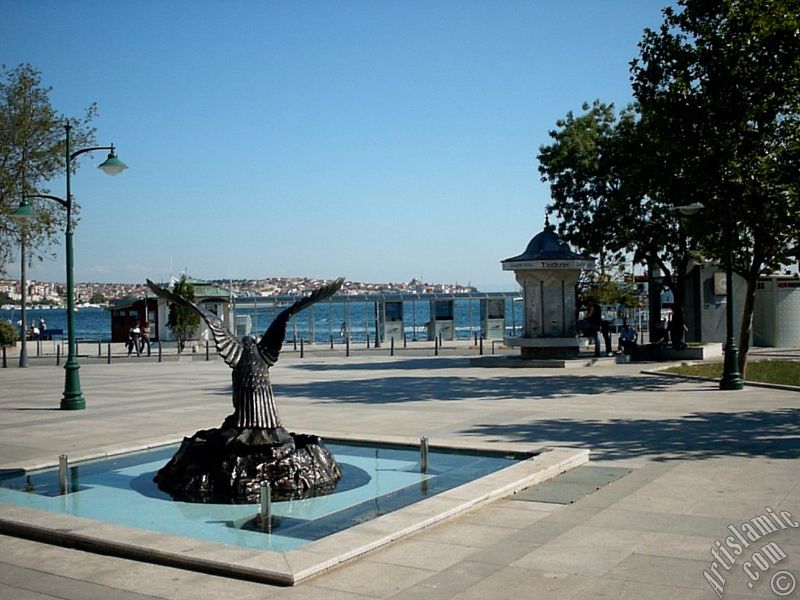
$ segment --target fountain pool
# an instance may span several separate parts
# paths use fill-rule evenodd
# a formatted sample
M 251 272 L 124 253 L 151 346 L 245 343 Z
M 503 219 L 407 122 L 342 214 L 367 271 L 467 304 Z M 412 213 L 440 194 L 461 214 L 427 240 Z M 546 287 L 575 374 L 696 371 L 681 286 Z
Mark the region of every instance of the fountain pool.
M 101 553 L 243 579 L 291 585 L 482 504 L 495 500 L 553 477 L 588 461 L 588 450 L 564 448 L 541 449 L 518 444 L 482 444 L 477 449 L 430 447 L 427 473 L 420 473 L 418 446 L 337 442 L 327 438 L 326 443 L 343 467 L 343 477 L 334 494 L 273 504 L 274 521 L 272 534 L 253 529 L 252 520 L 259 511 L 258 504 L 207 504 L 175 502 L 152 483 L 153 474 L 175 453 L 174 445 L 72 464 L 68 470 L 65 494 L 61 493 L 57 468 L 0 472 L 0 533 Z

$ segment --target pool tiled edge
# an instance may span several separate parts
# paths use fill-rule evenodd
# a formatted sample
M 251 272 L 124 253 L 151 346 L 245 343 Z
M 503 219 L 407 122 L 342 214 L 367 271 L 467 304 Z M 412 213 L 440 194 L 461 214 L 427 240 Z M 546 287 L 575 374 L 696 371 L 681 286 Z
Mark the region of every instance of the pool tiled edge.
M 282 553 L 254 550 L 116 525 L 65 515 L 50 513 L 0 503 L 0 533 L 27 538 L 68 547 L 220 575 L 283 585 L 293 585 L 482 504 L 490 502 L 551 478 L 588 461 L 590 451 L 571 448 L 529 449 L 539 454 L 499 471 L 424 500 L 410 506 L 313 542 L 299 549 Z M 480 445 L 477 449 L 520 452 L 519 445 L 504 447 L 500 444 Z

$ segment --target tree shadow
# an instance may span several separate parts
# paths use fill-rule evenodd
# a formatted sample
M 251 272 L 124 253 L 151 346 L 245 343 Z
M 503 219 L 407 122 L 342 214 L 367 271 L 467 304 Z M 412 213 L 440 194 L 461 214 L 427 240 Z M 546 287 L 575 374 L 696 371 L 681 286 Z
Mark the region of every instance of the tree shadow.
M 656 455 L 652 459 L 662 461 L 689 459 L 704 459 L 722 456 L 761 457 L 780 459 L 792 459 L 800 456 L 800 408 L 786 408 L 770 411 L 751 411 L 731 413 L 715 412 L 699 412 L 680 417 L 656 420 L 640 419 L 613 419 L 609 421 L 589 420 L 549 419 L 503 425 L 481 424 L 465 431 L 469 435 L 497 437 L 534 443 L 562 444 L 590 448 L 593 458 L 603 460 L 616 460 Z
M 559 375 L 546 377 L 528 376 L 490 378 L 447 376 L 405 376 L 362 379 L 351 379 L 295 384 L 277 384 L 273 385 L 278 401 L 282 397 L 302 397 L 315 399 L 321 402 L 335 402 L 377 404 L 405 403 L 436 400 L 445 401 L 479 399 L 514 399 L 530 401 L 537 399 L 556 399 L 567 395 L 614 394 L 634 392 L 644 393 L 665 391 L 675 386 L 675 381 L 667 377 Z M 700 387 L 703 391 L 714 389 L 712 383 L 707 387 Z
M 319 363 L 293 364 L 291 368 L 316 372 L 333 371 L 376 370 L 410 370 L 456 368 L 466 368 L 469 363 L 469 357 L 420 357 L 387 361 L 383 362 L 360 362 L 356 360 L 351 363 L 337 363 L 333 364 Z

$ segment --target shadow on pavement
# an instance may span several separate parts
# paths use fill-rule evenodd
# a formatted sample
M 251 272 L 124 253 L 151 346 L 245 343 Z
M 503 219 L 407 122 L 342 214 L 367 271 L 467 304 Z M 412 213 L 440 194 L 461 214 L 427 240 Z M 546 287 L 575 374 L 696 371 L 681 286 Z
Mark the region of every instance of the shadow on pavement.
M 385 404 L 437 400 L 446 401 L 484 398 L 488 401 L 495 399 L 516 399 L 523 400 L 546 399 L 557 399 L 567 395 L 616 394 L 634 392 L 658 392 L 674 388 L 675 380 L 663 377 L 616 376 L 577 376 L 561 375 L 545 377 L 510 377 L 485 379 L 472 377 L 444 376 L 414 376 L 383 377 L 368 379 L 345 379 L 336 381 L 314 382 L 299 384 L 274 384 L 276 397 L 305 397 L 322 401 L 375 404 Z M 707 390 L 714 389 L 715 383 L 709 383 Z
M 294 364 L 290 368 L 319 372 L 327 371 L 378 370 L 408 370 L 435 369 L 467 367 L 469 363 L 469 357 L 422 357 L 415 359 L 394 360 L 386 362 L 361 362 L 356 359 L 351 363 L 338 363 L 332 364 L 318 363 Z
M 465 431 L 469 435 L 489 436 L 529 442 L 561 443 L 590 448 L 594 459 L 606 460 L 625 459 L 648 455 L 657 455 L 654 460 L 702 459 L 720 456 L 761 457 L 780 459 L 792 459 L 800 456 L 800 409 L 786 408 L 772 411 L 751 411 L 731 413 L 711 412 L 692 413 L 683 417 L 656 420 L 638 419 L 614 419 L 610 421 L 555 419 L 549 419 L 503 425 L 482 424 Z

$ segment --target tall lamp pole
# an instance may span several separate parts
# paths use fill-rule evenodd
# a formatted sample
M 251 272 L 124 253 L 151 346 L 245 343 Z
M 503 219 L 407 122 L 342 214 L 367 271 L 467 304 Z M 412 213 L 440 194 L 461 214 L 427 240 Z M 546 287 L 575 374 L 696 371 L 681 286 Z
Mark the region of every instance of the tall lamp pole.
M 726 267 L 726 338 L 723 375 L 719 383 L 720 390 L 743 390 L 743 382 L 739 367 L 738 348 L 735 341 L 733 317 L 734 309 L 733 303 L 732 230 L 730 211 L 726 211 L 725 225 L 725 245 Z
M 738 348 L 735 341 L 733 315 L 734 315 L 732 253 L 732 225 L 729 210 L 726 214 L 724 234 L 726 273 L 726 341 L 724 349 L 724 365 L 723 374 L 719 384 L 721 390 L 743 390 L 743 382 L 738 363 Z M 686 206 L 678 206 L 673 209 L 685 215 L 692 215 L 704 208 L 703 204 L 696 202 Z
M 21 343 L 19 358 L 19 368 L 27 368 L 29 365 L 27 349 L 27 316 L 26 312 L 27 298 L 27 266 L 26 241 L 27 225 L 35 216 L 35 212 L 27 201 L 23 193 L 22 200 L 19 207 L 12 212 L 10 216 L 16 223 L 19 229 L 21 254 L 20 261 L 21 295 L 21 325 L 20 329 Z
M 90 147 L 75 151 L 71 151 L 70 134 L 72 126 L 65 122 L 66 195 L 65 199 L 50 195 L 30 194 L 29 197 L 45 198 L 58 202 L 66 211 L 66 270 L 68 355 L 65 367 L 65 383 L 63 396 L 59 407 L 64 410 L 80 410 L 86 408 L 80 384 L 74 317 L 74 264 L 72 212 L 73 200 L 71 192 L 71 173 L 72 161 L 82 154 L 98 150 L 109 150 L 108 158 L 98 166 L 105 173 L 111 175 L 117 175 L 128 167 L 118 159 L 113 145 Z

